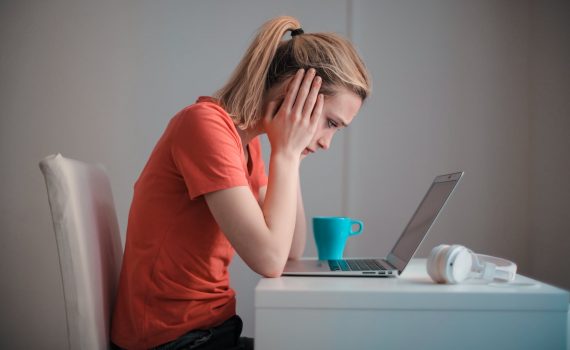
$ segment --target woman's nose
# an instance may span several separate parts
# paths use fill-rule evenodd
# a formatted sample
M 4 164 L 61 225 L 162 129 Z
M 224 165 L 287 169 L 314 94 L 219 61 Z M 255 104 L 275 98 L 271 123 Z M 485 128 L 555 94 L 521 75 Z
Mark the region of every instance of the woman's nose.
M 328 150 L 332 141 L 333 133 L 329 133 L 331 134 L 323 135 L 320 139 L 319 137 L 318 143 L 319 147 L 325 150 Z

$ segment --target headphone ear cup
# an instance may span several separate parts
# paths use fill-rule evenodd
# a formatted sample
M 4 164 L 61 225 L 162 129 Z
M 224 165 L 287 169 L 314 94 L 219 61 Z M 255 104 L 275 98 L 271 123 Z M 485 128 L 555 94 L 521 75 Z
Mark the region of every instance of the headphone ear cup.
M 437 263 L 437 267 L 438 273 L 441 277 L 442 283 L 454 283 L 453 277 L 447 267 L 449 266 L 450 262 L 450 258 L 457 253 L 458 245 L 452 245 L 440 253 L 438 257 Z
M 426 264 L 428 274 L 434 282 L 439 283 L 445 283 L 446 281 L 441 271 L 442 271 L 440 267 L 442 258 L 445 256 L 447 251 L 451 246 L 443 244 L 437 246 L 432 249 L 428 258 L 427 265 Z
M 445 269 L 448 282 L 453 283 L 459 283 L 465 280 L 469 275 L 472 269 L 473 261 L 473 257 L 471 252 L 466 248 L 462 246 L 455 246 L 452 251 L 450 251 L 446 260 L 446 264 Z

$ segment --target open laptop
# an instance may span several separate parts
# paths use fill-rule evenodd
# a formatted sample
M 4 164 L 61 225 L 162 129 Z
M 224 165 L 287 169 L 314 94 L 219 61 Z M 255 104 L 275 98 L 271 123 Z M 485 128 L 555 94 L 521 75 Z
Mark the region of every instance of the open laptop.
M 458 172 L 437 176 L 434 180 L 403 232 L 389 254 L 386 258 L 349 259 L 337 260 L 328 260 L 320 261 L 315 259 L 288 260 L 282 275 L 340 276 L 396 277 L 401 274 L 410 261 L 446 203 L 464 173 Z

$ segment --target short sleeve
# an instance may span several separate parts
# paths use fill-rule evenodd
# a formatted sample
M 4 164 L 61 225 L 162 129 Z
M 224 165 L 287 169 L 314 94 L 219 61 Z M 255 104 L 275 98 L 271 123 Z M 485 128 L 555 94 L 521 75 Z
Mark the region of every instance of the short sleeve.
M 222 108 L 213 103 L 197 103 L 180 112 L 173 126 L 174 130 L 171 142 L 171 149 L 174 162 L 184 179 L 191 200 L 207 193 L 238 186 L 247 186 L 248 182 L 244 167 L 243 155 L 238 135 L 231 119 Z

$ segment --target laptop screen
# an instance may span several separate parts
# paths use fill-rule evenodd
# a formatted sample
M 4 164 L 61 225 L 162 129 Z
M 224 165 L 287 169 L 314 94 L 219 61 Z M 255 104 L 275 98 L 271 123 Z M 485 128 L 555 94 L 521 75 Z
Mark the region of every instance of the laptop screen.
M 389 259 L 391 263 L 401 271 L 411 259 L 441 210 L 454 188 L 462 174 L 463 173 L 459 173 L 436 178 L 425 196 L 391 252 Z

